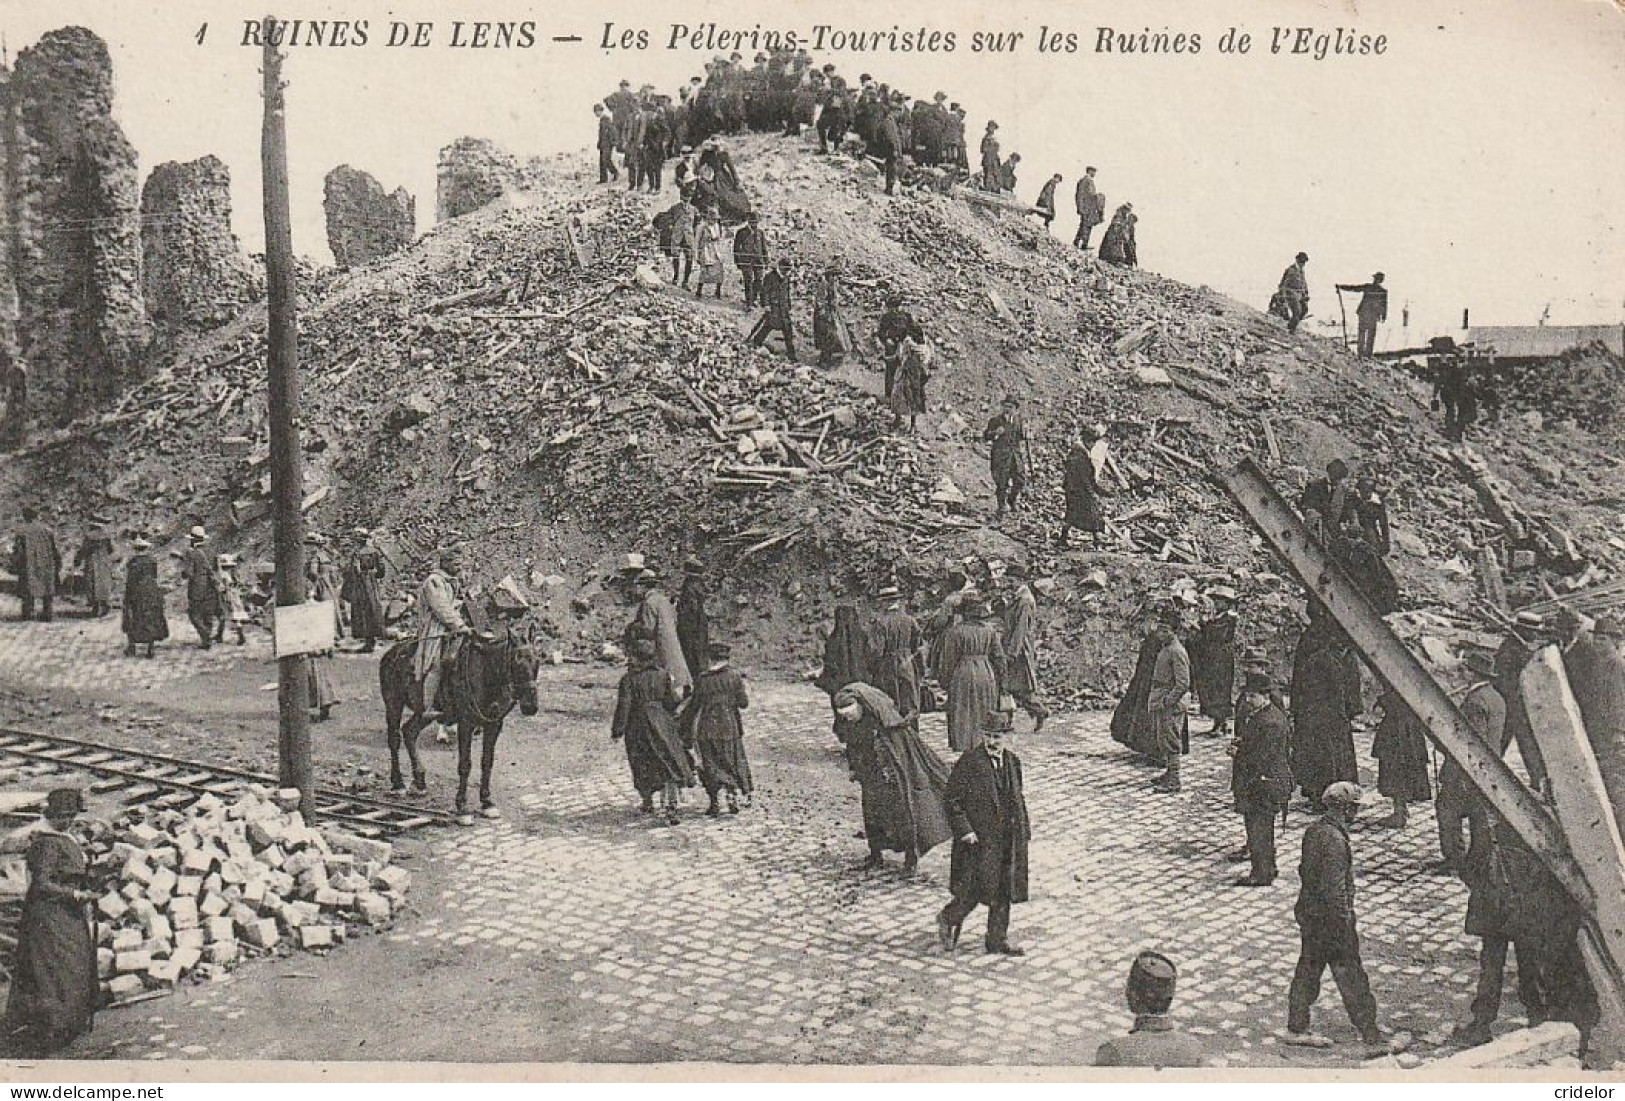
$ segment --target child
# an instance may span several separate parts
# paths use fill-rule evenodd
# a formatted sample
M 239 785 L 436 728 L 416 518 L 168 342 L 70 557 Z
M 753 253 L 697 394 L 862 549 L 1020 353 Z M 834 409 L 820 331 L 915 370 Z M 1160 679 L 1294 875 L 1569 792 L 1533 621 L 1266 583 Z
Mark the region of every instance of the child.
M 726 643 L 713 641 L 709 646 L 709 665 L 696 680 L 692 696 L 683 715 L 684 743 L 697 746 L 700 759 L 700 777 L 709 797 L 708 817 L 720 817 L 719 793 L 726 791 L 729 813 L 740 813 L 739 796 L 744 794 L 747 805 L 754 785 L 744 747 L 741 711 L 749 707 L 743 677 L 729 666 L 730 648 Z
M 216 564 L 220 607 L 215 636 L 215 642 L 223 642 L 228 619 L 235 632 L 237 644 L 241 646 L 247 644 L 243 626 L 249 619 L 242 593 L 243 585 L 237 573 L 238 563 L 235 555 L 224 553 L 217 556 Z

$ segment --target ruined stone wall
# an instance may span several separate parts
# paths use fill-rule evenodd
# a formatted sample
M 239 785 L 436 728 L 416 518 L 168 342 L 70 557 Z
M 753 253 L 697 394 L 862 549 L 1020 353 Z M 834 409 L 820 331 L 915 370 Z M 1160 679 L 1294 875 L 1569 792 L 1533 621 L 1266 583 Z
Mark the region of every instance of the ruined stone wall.
M 223 162 L 211 155 L 187 163 L 165 162 L 150 173 L 141 196 L 144 298 L 152 324 L 166 334 L 208 330 L 229 321 L 264 293 L 264 276 L 247 258 L 231 229 L 230 172 Z
M 33 422 L 61 422 L 113 397 L 136 371 L 149 334 L 142 286 L 137 155 L 112 116 L 112 69 L 106 44 L 85 28 L 72 27 L 50 32 L 18 56 L 9 89 L 16 122 L 5 141 L 8 221 L 13 227 L 11 266 L 17 292 L 18 346 L 30 373 L 28 407 Z
M 509 191 L 524 189 L 529 181 L 528 171 L 511 153 L 487 139 L 463 137 L 440 151 L 437 169 L 437 221 L 441 222 L 470 213 L 500 198 Z
M 342 269 L 360 266 L 409 246 L 416 239 L 415 200 L 403 187 L 386 194 L 378 181 L 369 173 L 341 164 L 329 172 L 324 181 L 324 206 L 328 240 L 336 265 Z

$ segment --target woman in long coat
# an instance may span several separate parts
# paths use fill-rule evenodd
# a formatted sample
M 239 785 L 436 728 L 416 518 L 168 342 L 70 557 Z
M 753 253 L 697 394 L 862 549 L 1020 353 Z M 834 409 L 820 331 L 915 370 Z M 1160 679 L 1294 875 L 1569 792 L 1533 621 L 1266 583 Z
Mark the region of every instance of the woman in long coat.
M 76 566 L 83 571 L 86 594 L 91 614 L 97 617 L 105 616 L 111 607 L 111 594 L 113 586 L 113 549 L 111 533 L 104 527 L 96 527 L 88 534 L 76 556 Z
M 1227 586 L 1216 586 L 1208 595 L 1214 603 L 1212 614 L 1204 617 L 1189 639 L 1192 680 L 1201 713 L 1215 722 L 1210 734 L 1216 736 L 1224 734 L 1234 711 L 1235 683 L 1235 642 L 1238 620 L 1232 608 L 1236 593 Z
M 1139 650 L 1134 671 L 1121 699 L 1113 713 L 1110 728 L 1112 738 L 1139 755 L 1151 756 L 1154 743 L 1154 734 L 1148 709 L 1152 678 L 1157 658 L 1165 642 L 1148 629 Z
M 815 285 L 813 323 L 815 344 L 819 352 L 819 366 L 829 367 L 839 365 L 846 354 L 852 350 L 852 341 L 848 327 L 840 313 L 839 267 L 832 264 L 827 267 Z
M 745 796 L 747 803 L 754 788 L 752 775 L 743 740 L 742 711 L 748 708 L 748 696 L 742 675 L 728 665 L 732 649 L 725 643 L 717 642 L 710 645 L 708 663 L 696 679 L 694 691 L 682 715 L 681 730 L 685 744 L 697 748 L 700 760 L 700 780 L 709 797 L 708 816 L 720 816 L 719 793 L 726 791 L 729 813 L 739 814 L 739 795 Z
M 628 644 L 638 636 L 652 640 L 659 666 L 669 674 L 680 699 L 692 689 L 692 676 L 683 652 L 677 627 L 675 610 L 671 601 L 659 587 L 659 576 L 653 569 L 645 569 L 636 578 L 637 592 L 640 596 L 639 607 L 632 622 L 627 626 L 624 636 Z
M 378 640 L 387 638 L 387 624 L 382 596 L 382 587 L 388 573 L 384 556 L 372 541 L 372 535 L 364 529 L 358 529 L 356 534 L 366 540 L 347 565 L 340 595 L 350 609 L 351 636 L 364 643 L 363 652 L 374 652 Z
M 1299 686 L 1291 698 L 1294 742 L 1292 763 L 1294 775 L 1307 798 L 1317 807 L 1324 789 L 1336 781 L 1358 782 L 1358 765 L 1353 743 L 1351 721 L 1362 708 L 1360 672 L 1345 643 L 1334 642 L 1314 653 L 1303 668 Z
M 980 744 L 982 725 L 987 715 L 998 708 L 1000 689 L 1005 673 L 1005 656 L 999 631 L 990 621 L 990 613 L 984 601 L 977 599 L 963 605 L 963 621 L 948 629 L 943 640 L 941 662 L 947 698 L 946 704 L 949 745 L 953 751 L 962 752 Z
M 677 806 L 679 788 L 694 786 L 693 764 L 679 736 L 675 714 L 679 701 L 671 675 L 657 663 L 655 643 L 647 637 L 636 637 L 629 643 L 629 669 L 620 680 L 612 729 L 612 740 L 623 740 L 635 787 L 642 799 L 640 811 L 653 814 L 653 793 L 662 791 L 666 821 L 673 826 L 679 822 Z
M 878 868 L 884 864 L 883 852 L 892 851 L 903 853 L 905 873 L 916 870 L 919 855 L 952 838 L 944 800 L 949 771 L 947 765 L 921 741 L 915 723 L 901 715 L 885 693 L 869 684 L 859 682 L 845 685 L 832 696 L 837 726 L 845 743 L 850 777 L 861 785 L 865 836 L 870 850 L 865 868 Z
M 1087 534 L 1092 545 L 1105 527 L 1098 499 L 1100 493 L 1094 462 L 1089 449 L 1096 436 L 1086 428 L 1081 439 L 1073 444 L 1065 464 L 1063 486 L 1065 501 L 1065 512 L 1059 540 L 1061 547 L 1068 547 L 1070 531 L 1075 528 Z
M 47 795 L 46 826 L 31 836 L 26 858 L 29 882 L 21 913 L 5 1022 L 7 1045 L 28 1058 L 54 1054 L 91 1029 L 98 992 L 96 952 L 87 907 L 97 896 L 86 888 L 87 856 L 78 841 L 64 832 L 83 809 L 80 791 L 60 788 Z
M 832 698 L 846 684 L 869 681 L 866 639 L 867 630 L 857 606 L 843 603 L 835 608 L 833 628 L 825 643 L 822 669 L 815 683 L 823 691 Z M 838 739 L 844 739 L 844 725 L 838 721 L 833 726 Z
M 1383 716 L 1375 731 L 1372 752 L 1378 763 L 1378 792 L 1392 800 L 1393 810 L 1391 816 L 1378 821 L 1377 825 L 1389 828 L 1403 828 L 1407 823 L 1407 804 L 1431 802 L 1432 790 L 1429 774 L 1429 755 L 1423 727 L 1397 693 L 1390 691 L 1384 693 L 1379 704 Z
M 1137 250 L 1135 236 L 1135 225 L 1138 217 L 1132 213 L 1132 204 L 1125 203 L 1118 208 L 1102 240 L 1097 254 L 1101 260 L 1124 266 L 1137 266 Z
M 917 417 L 927 411 L 927 384 L 930 373 L 930 348 L 924 341 L 917 341 L 905 334 L 900 344 L 901 358 L 899 370 L 889 399 L 892 411 L 899 420 L 907 419 L 911 435 L 915 430 Z
M 155 642 L 166 640 L 169 636 L 163 593 L 159 586 L 157 564 L 150 552 L 151 544 L 144 538 L 138 537 L 131 543 L 135 553 L 126 561 L 126 577 L 122 609 L 122 629 L 127 638 L 126 656 L 135 656 L 137 645 L 147 645 L 146 657 L 153 658 Z

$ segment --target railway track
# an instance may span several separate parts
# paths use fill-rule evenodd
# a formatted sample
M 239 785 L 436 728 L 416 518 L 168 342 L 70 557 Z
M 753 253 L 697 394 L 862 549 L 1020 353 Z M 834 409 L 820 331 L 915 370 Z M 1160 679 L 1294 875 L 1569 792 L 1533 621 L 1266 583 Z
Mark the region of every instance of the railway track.
M 275 776 L 0 725 L 0 757 L 26 762 L 32 775 L 79 772 L 101 777 L 89 786 L 93 793 L 114 793 L 148 805 L 180 810 L 206 795 L 229 797 L 240 786 L 251 783 L 279 787 Z M 373 798 L 320 787 L 315 794 L 318 820 L 338 825 L 354 833 L 373 838 L 393 836 L 431 825 L 453 824 L 454 814 L 407 802 Z

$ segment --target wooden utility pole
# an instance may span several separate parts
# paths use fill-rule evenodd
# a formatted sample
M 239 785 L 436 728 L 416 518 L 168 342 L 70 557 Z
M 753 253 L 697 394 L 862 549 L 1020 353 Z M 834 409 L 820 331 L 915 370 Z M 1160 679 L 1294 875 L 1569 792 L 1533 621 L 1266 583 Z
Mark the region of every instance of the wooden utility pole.
M 270 437 L 270 468 L 275 550 L 275 589 L 277 606 L 303 605 L 306 598 L 302 511 L 303 479 L 298 423 L 300 399 L 297 346 L 296 295 L 289 200 L 284 99 L 280 55 L 272 41 L 277 20 L 268 15 L 264 19 L 262 166 L 268 300 L 268 413 Z M 278 658 L 279 778 L 283 785 L 301 790 L 301 809 L 308 821 L 314 813 L 314 786 L 308 712 L 308 656 L 301 654 Z

